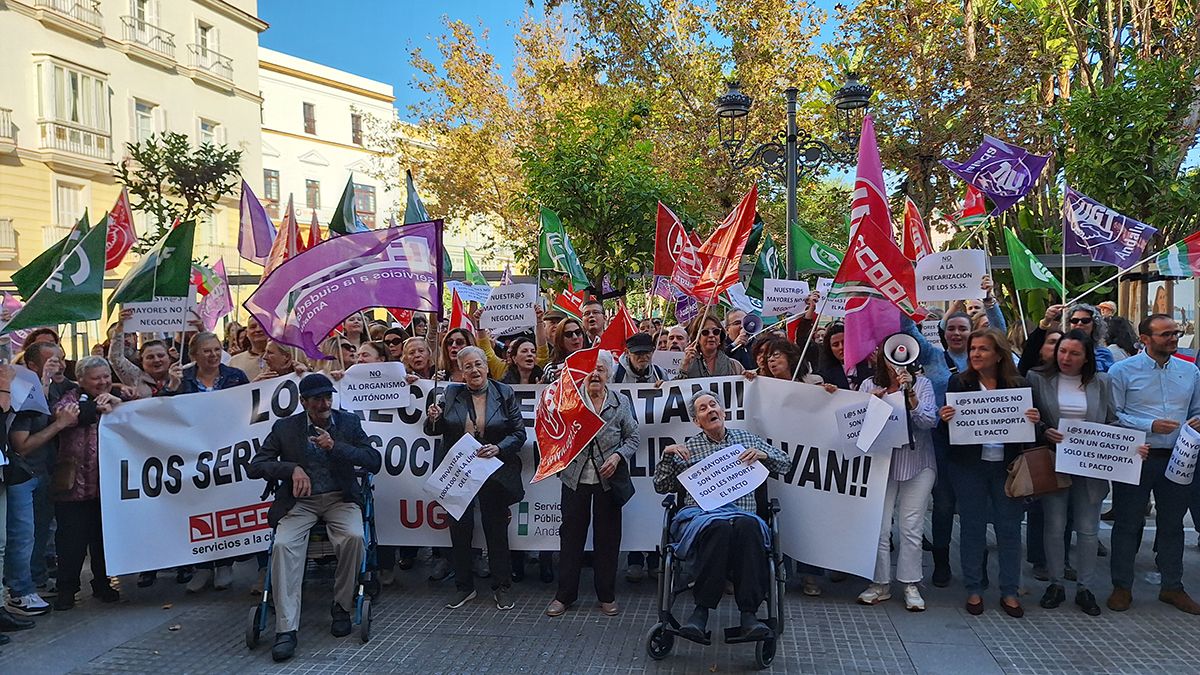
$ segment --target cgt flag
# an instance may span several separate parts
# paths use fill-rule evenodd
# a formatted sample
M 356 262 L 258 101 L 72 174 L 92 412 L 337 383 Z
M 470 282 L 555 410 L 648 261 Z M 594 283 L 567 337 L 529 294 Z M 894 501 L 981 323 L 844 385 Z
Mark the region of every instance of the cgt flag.
M 1064 251 L 1068 254 L 1085 254 L 1095 261 L 1114 265 L 1124 270 L 1140 261 L 1145 246 L 1157 232 L 1156 228 L 1123 215 L 1066 186 L 1062 206 L 1062 214 L 1064 226 Z
M 915 262 L 933 252 L 927 232 L 916 204 L 906 195 L 903 228 L 903 254 L 908 260 Z
M 102 315 L 102 297 L 107 235 L 107 221 L 103 220 L 66 253 L 41 286 L 29 297 L 28 301 L 1 330 L 0 334 L 8 334 L 18 330 L 100 319 Z
M 1040 156 L 1031 153 L 1019 146 L 1007 144 L 986 134 L 981 145 L 966 162 L 960 164 L 950 160 L 941 160 L 942 164 L 969 184 L 976 187 L 994 203 L 991 215 L 995 216 L 1011 207 L 1031 190 L 1043 171 L 1050 156 Z
M 530 483 L 536 483 L 563 470 L 597 434 L 604 425 L 604 420 L 584 402 L 581 387 L 595 369 L 599 347 L 574 352 L 567 358 L 557 380 L 544 389 L 539 398 L 535 413 L 535 433 L 540 457 L 537 469 Z

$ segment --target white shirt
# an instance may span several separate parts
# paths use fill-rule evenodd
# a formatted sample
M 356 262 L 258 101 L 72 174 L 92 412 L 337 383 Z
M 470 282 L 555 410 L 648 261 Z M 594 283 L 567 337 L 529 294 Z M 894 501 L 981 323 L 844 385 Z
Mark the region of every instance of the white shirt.
M 981 444 L 981 458 L 983 461 L 996 462 L 1004 462 L 1004 444 L 996 444 Z M 982 392 L 990 390 L 980 382 L 980 388 Z
M 1070 419 L 1081 420 L 1085 418 L 1087 410 L 1087 401 L 1086 392 L 1082 386 L 1082 376 L 1068 376 L 1059 372 L 1057 393 L 1060 419 Z

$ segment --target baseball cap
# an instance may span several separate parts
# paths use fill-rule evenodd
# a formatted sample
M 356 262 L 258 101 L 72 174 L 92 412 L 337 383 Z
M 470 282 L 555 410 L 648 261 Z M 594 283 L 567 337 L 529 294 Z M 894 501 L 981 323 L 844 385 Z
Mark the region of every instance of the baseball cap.
M 320 373 L 311 373 L 303 378 L 298 385 L 299 393 L 302 398 L 308 398 L 328 394 L 332 394 L 335 390 L 333 385 L 329 378 L 325 375 Z

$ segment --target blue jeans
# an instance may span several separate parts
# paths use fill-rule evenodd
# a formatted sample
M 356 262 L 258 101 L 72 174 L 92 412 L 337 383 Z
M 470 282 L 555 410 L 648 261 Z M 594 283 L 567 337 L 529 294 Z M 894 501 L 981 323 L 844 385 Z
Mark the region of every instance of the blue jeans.
M 1150 456 L 1142 462 L 1140 484 L 1134 485 L 1113 482 L 1112 486 L 1114 519 L 1111 541 L 1112 545 L 1110 566 L 1114 588 L 1130 589 L 1133 583 L 1135 558 L 1141 540 L 1147 505 L 1152 491 L 1155 499 L 1157 552 L 1156 561 L 1161 577 L 1161 589 L 1167 591 L 1183 589 L 1182 577 L 1184 540 L 1183 518 L 1190 504 L 1192 487 L 1179 485 L 1166 478 L 1165 471 L 1168 460 L 1166 456 Z
M 31 572 L 31 563 L 34 545 L 34 491 L 43 479 L 37 476 L 19 484 L 7 486 L 7 544 L 4 563 L 5 581 L 12 597 L 16 598 L 34 593 L 36 589 Z
M 969 595 L 981 594 L 982 588 L 982 577 L 986 545 L 986 529 L 990 517 L 995 532 L 999 551 L 999 588 L 1003 597 L 1018 597 L 1020 578 L 1021 538 L 1020 525 L 1024 511 L 1022 502 L 1005 496 L 1004 487 L 1007 475 L 1005 462 L 978 461 L 971 463 L 948 462 L 949 472 L 956 496 L 960 522 L 960 561 L 965 586 Z

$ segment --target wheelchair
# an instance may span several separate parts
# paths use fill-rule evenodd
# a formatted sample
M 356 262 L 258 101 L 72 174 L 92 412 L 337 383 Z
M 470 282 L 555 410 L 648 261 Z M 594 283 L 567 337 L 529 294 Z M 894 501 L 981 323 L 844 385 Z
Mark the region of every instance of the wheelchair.
M 371 636 L 372 606 L 380 591 L 380 583 L 377 576 L 377 543 L 373 495 L 374 487 L 372 474 L 357 468 L 355 474 L 363 499 L 362 511 L 365 549 L 351 618 L 353 624 L 358 626 L 358 632 L 362 643 L 367 643 Z M 268 562 L 260 601 L 250 609 L 245 632 L 245 641 L 248 648 L 253 649 L 260 643 L 261 636 L 266 632 L 268 621 L 273 610 L 271 599 L 271 557 L 273 553 L 274 536 L 268 550 Z M 333 557 L 333 548 L 328 539 L 323 522 L 319 521 L 310 531 L 307 555 L 308 560 L 321 560 Z M 278 487 L 278 482 L 271 480 L 261 496 L 263 500 L 273 496 Z
M 658 600 L 657 621 L 646 634 L 645 646 L 648 656 L 654 660 L 662 660 L 672 652 L 677 636 L 691 639 L 679 632 L 681 624 L 671 612 L 676 598 L 692 588 L 694 581 L 687 578 L 686 565 L 676 557 L 675 545 L 671 540 L 670 525 L 676 514 L 682 509 L 683 494 L 668 494 L 661 503 L 665 510 L 660 549 L 660 572 L 658 582 Z M 759 669 L 768 668 L 774 661 L 784 624 L 783 599 L 785 593 L 786 577 L 783 554 L 781 549 L 777 515 L 781 509 L 778 500 L 768 498 L 765 482 L 756 492 L 757 513 L 768 525 L 771 541 L 768 552 L 769 560 L 769 590 L 767 600 L 767 618 L 763 621 L 771 630 L 771 635 L 761 638 L 743 638 L 741 626 L 736 626 L 724 629 L 725 644 L 756 643 L 755 662 Z M 711 632 L 704 641 L 697 644 L 711 645 Z

